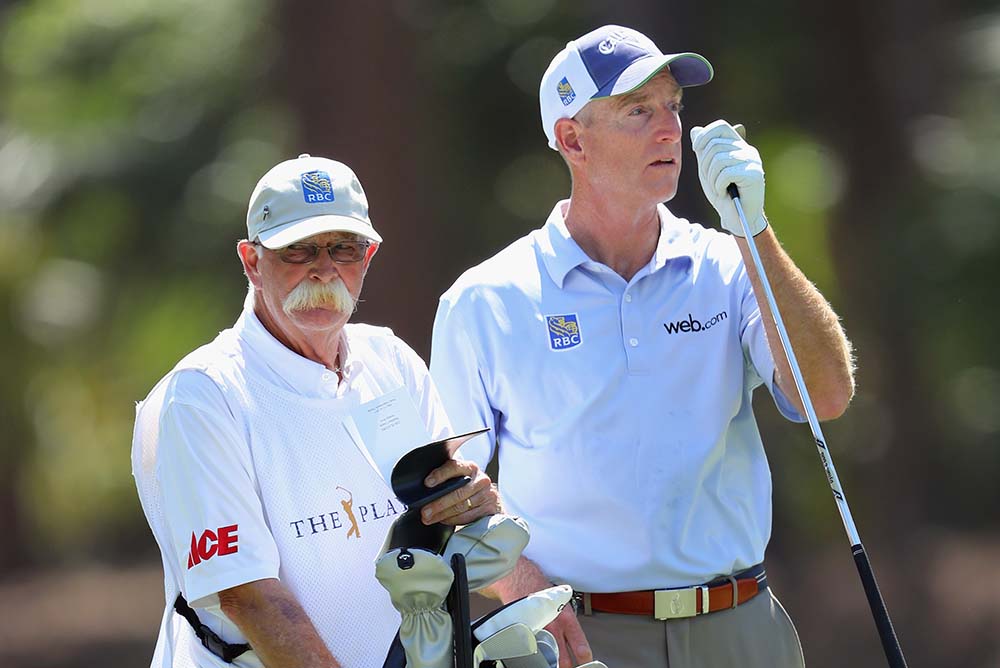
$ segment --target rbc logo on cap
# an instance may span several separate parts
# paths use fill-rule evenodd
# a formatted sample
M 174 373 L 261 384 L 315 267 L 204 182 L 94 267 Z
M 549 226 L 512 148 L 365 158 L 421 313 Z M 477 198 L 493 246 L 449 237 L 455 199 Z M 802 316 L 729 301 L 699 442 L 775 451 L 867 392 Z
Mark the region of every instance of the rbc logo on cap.
M 332 202 L 335 200 L 331 180 L 327 172 L 317 170 L 301 174 L 301 180 L 305 202 L 309 203 Z
M 552 350 L 563 350 L 579 346 L 582 340 L 577 314 L 546 316 L 547 329 Z
M 565 76 L 557 85 L 557 92 L 564 106 L 567 106 L 575 100 L 575 92 Z

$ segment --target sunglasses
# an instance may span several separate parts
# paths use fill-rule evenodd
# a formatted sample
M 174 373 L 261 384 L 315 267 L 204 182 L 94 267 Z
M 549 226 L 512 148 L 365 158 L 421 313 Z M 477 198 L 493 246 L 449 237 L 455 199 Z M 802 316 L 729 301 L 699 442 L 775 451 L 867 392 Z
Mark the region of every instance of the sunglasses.
M 314 243 L 296 243 L 277 249 L 273 250 L 282 262 L 293 264 L 307 264 L 316 260 L 321 249 L 327 250 L 333 262 L 340 264 L 347 264 L 356 263 L 363 260 L 371 245 L 369 241 L 342 240 L 326 245 L 318 245 Z M 263 245 L 258 241 L 253 241 L 254 245 Z

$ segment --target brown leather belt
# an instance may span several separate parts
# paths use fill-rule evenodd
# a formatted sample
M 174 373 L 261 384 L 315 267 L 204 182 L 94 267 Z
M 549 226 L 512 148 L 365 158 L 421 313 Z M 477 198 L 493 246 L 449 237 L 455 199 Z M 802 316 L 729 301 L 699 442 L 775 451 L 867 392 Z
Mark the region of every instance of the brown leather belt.
M 762 566 L 757 566 L 732 576 L 713 581 L 705 585 L 685 588 L 614 593 L 582 593 L 582 601 L 586 610 L 609 613 L 650 616 L 660 620 L 686 618 L 732 608 L 745 603 L 767 588 L 766 575 Z

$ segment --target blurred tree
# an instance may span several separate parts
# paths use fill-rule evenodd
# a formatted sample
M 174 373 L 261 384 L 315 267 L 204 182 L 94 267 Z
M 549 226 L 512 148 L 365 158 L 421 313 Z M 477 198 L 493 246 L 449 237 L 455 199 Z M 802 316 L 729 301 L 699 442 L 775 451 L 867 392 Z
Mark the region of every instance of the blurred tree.
M 315 3 L 306 10 L 301 3 L 279 3 L 280 40 L 283 45 L 272 76 L 275 90 L 301 120 L 300 150 L 344 161 L 356 171 L 367 193 L 373 223 L 385 240 L 369 273 L 357 319 L 374 324 L 392 324 L 397 334 L 426 356 L 437 295 L 432 282 L 424 279 L 446 257 L 447 249 L 438 232 L 435 173 L 439 150 L 435 135 L 429 132 L 429 110 L 435 103 L 428 90 L 428 81 L 415 70 L 417 38 L 395 11 L 393 3 Z
M 259 40 L 268 20 L 266 4 L 241 0 L 174 3 L 47 0 L 16 5 L 5 13 L 0 44 L 0 78 L 6 94 L 0 100 L 0 229 L 0 299 L 9 317 L 1 328 L 4 380 L 0 387 L 4 429 L 0 489 L 0 566 L 59 561 L 74 555 L 126 556 L 151 545 L 141 522 L 127 463 L 133 404 L 183 354 L 233 319 L 243 290 L 232 251 L 249 186 L 280 153 L 290 130 L 289 118 L 254 91 L 274 52 L 275 43 Z

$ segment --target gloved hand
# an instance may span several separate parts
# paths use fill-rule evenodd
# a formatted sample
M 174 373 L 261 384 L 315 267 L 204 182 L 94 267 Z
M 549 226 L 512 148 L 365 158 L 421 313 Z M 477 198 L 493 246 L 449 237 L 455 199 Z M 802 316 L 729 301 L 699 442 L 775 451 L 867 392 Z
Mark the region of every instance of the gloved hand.
M 707 197 L 720 216 L 723 228 L 736 236 L 745 236 L 736 208 L 727 191 L 729 185 L 734 184 L 738 187 L 742 207 L 753 236 L 762 231 L 768 224 L 763 212 L 764 200 L 764 173 L 759 152 L 742 138 L 735 128 L 721 118 L 705 127 L 696 126 L 691 129 L 692 145 L 697 158 L 700 182 Z

